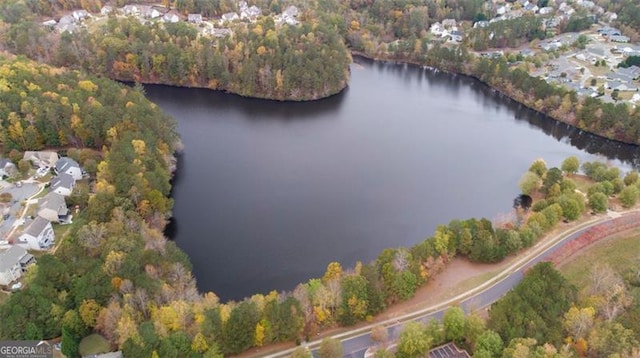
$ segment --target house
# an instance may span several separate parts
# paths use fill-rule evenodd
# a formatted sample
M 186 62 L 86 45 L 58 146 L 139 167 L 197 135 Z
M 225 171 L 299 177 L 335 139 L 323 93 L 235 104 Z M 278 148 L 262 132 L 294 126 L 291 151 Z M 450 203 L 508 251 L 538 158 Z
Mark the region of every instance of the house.
M 217 38 L 222 38 L 228 36 L 229 36 L 233 33 L 232 32 L 230 29 L 226 28 L 216 28 L 212 30 L 212 35 L 216 37 Z
M 543 15 L 547 15 L 552 13 L 554 9 L 551 7 L 547 7 L 549 6 L 541 8 L 538 11 L 539 14 Z
M 17 245 L 13 245 L 8 249 L 0 253 L 0 285 L 8 286 L 12 282 L 20 278 L 22 275 L 30 265 L 35 263 L 35 258 L 22 247 Z
M 604 37 L 616 36 L 620 36 L 621 34 L 620 30 L 610 27 L 607 26 L 597 30 L 600 35 Z
M 75 181 L 71 175 L 63 173 L 51 179 L 50 186 L 50 191 L 51 191 L 63 196 L 69 196 L 72 192 L 75 185 Z
M 444 30 L 444 28 L 439 22 L 435 22 L 437 23 L 432 24 L 430 28 L 430 32 L 434 35 L 439 36 L 441 36 Z
M 451 357 L 460 358 L 470 358 L 469 353 L 465 350 L 459 348 L 453 343 L 451 342 L 434 348 L 429 351 L 426 357 L 431 358 Z
M 66 222 L 69 213 L 64 197 L 54 192 L 51 192 L 46 195 L 38 200 L 38 209 L 39 207 L 38 216 L 39 216 L 48 220 L 48 221 L 60 223 L 61 222 Z
M 72 33 L 76 28 L 77 27 L 76 22 L 77 22 L 75 18 L 71 15 L 64 15 L 66 16 L 62 16 L 55 27 L 56 30 L 60 33 L 67 32 Z
M 202 23 L 203 19 L 201 14 L 188 14 L 187 20 L 191 23 L 198 24 Z
M 605 12 L 602 17 L 604 21 L 611 22 L 617 20 L 618 16 L 615 12 Z
M 633 92 L 638 90 L 638 88 L 632 84 L 623 83 L 619 81 L 607 81 L 605 87 L 608 88 L 606 89 L 617 90 L 621 92 L 625 91 L 626 92 Z
M 171 11 L 166 13 L 165 13 L 162 18 L 163 21 L 166 22 L 171 23 L 175 23 L 179 22 L 180 19 L 178 15 L 175 11 Z
M 136 16 L 140 14 L 140 10 L 138 6 L 136 5 L 126 5 L 120 10 L 125 14 L 123 15 L 127 15 Z
M 478 21 L 474 23 L 473 28 L 483 28 L 488 27 L 490 23 L 487 21 Z
M 463 36 L 462 32 L 458 31 L 452 31 L 450 35 L 450 40 L 453 41 L 457 42 L 461 42 L 463 38 Z
M 630 38 L 626 36 L 620 35 L 610 35 L 609 38 L 609 40 L 613 42 L 624 43 L 628 43 L 630 40 Z
M 14 175 L 17 171 L 17 169 L 14 163 L 12 163 L 9 159 L 5 158 L 4 158 L 0 160 L 0 179 L 6 176 L 10 176 Z
M 113 7 L 108 5 L 106 5 L 102 7 L 100 12 L 102 16 L 106 16 L 113 12 Z
M 457 26 L 456 20 L 454 19 L 444 19 L 442 22 L 442 26 L 445 28 L 452 28 Z
M 640 67 L 634 65 L 627 68 L 619 68 L 617 71 L 618 73 L 628 77 L 632 80 L 637 80 L 640 76 Z M 0 167 L 2 162 L 3 161 L 0 161 Z
M 256 19 L 257 19 L 257 17 L 261 15 L 261 9 L 254 5 L 252 6 L 247 8 L 241 9 L 240 14 L 240 19 L 248 19 L 252 21 Z
M 143 16 L 148 19 L 154 19 L 159 17 L 162 16 L 162 13 L 157 9 L 155 7 L 149 6 L 150 7 L 146 7 L 144 10 Z
M 296 6 L 290 5 L 292 6 L 287 7 L 282 13 L 280 17 L 279 22 L 283 22 L 293 26 L 298 24 L 297 15 L 298 17 L 299 12 L 298 8 Z
M 57 153 L 52 151 L 25 151 L 22 159 L 30 161 L 36 166 L 42 168 L 53 167 L 59 158 Z
M 234 12 L 229 12 L 227 13 L 226 13 L 221 16 L 221 20 L 224 22 L 227 21 L 231 21 L 238 20 L 239 18 L 238 14 Z
M 64 173 L 68 174 L 72 176 L 74 180 L 78 180 L 82 179 L 82 170 L 79 165 L 76 161 L 68 157 L 61 157 L 55 164 L 55 170 L 56 174 L 60 174 Z
M 86 10 L 82 9 L 83 10 L 74 10 L 72 13 L 72 15 L 77 22 L 80 22 L 86 19 L 91 17 L 91 16 Z
M 51 29 L 54 29 L 57 23 L 57 21 L 52 19 L 49 20 L 41 22 L 41 26 Z
M 47 250 L 54 242 L 55 238 L 53 228 L 50 221 L 38 215 L 27 227 L 17 241 L 27 244 L 29 249 L 36 250 Z

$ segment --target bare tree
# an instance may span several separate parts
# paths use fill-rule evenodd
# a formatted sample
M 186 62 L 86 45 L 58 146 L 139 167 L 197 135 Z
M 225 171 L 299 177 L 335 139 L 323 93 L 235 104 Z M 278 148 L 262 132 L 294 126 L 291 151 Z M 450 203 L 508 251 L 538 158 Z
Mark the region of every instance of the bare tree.
M 410 254 L 406 248 L 399 248 L 396 252 L 393 262 L 393 266 L 396 270 L 398 272 L 402 272 L 408 269 L 409 268 L 410 260 Z

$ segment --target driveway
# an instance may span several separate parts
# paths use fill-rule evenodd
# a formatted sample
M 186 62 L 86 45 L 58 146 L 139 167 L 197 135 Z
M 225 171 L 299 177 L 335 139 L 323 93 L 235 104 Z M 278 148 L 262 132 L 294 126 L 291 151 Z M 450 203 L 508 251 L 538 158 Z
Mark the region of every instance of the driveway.
M 0 224 L 0 240 L 5 240 L 7 239 L 6 235 L 10 232 L 13 226 L 16 225 L 16 218 L 20 216 L 24 207 L 20 203 L 37 193 L 39 189 L 38 184 L 34 183 L 23 183 L 21 187 L 16 187 L 13 183 L 1 190 L 2 193 L 10 193 L 14 199 L 9 203 L 3 204 L 2 208 L 9 207 L 9 217 Z

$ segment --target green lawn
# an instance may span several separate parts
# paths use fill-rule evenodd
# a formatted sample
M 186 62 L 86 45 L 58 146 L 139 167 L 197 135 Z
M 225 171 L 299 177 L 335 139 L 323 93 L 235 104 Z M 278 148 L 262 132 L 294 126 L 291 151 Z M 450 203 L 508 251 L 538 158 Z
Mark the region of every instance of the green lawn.
M 577 255 L 570 261 L 560 266 L 559 269 L 568 280 L 579 288 L 584 287 L 588 284 L 590 271 L 595 263 L 609 264 L 616 272 L 623 272 L 635 262 L 640 256 L 640 229 L 636 229 L 631 231 L 602 240 L 588 247 Z
M 9 294 L 6 293 L 2 291 L 0 291 L 0 304 L 2 304 L 9 299 Z
M 81 356 L 90 356 L 96 354 L 107 353 L 111 351 L 111 348 L 108 342 L 105 338 L 98 334 L 92 334 L 82 339 L 79 346 L 79 352 Z
M 60 242 L 60 241 L 71 227 L 72 226 L 68 224 L 66 225 L 55 224 L 55 222 L 52 226 L 54 231 L 55 237 L 56 242 Z
M 569 178 L 576 184 L 576 188 L 585 194 L 587 194 L 589 187 L 590 187 L 595 184 L 594 183 L 591 179 L 584 175 L 578 174 L 573 174 L 575 175 L 570 175 Z

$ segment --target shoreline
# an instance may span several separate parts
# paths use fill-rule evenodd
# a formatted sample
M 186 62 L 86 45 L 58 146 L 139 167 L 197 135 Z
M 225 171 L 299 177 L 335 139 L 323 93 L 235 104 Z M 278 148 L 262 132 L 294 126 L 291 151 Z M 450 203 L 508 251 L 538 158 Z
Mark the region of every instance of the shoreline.
M 475 75 L 470 73 L 456 72 L 430 66 L 411 60 L 395 60 L 373 57 L 357 51 L 351 51 L 352 56 L 358 57 L 375 62 L 387 63 L 397 65 L 405 64 L 412 65 L 432 70 L 433 71 L 442 72 L 453 76 L 460 75 L 474 80 L 510 100 L 552 120 L 563 123 L 576 129 L 596 136 L 603 139 L 619 143 L 640 147 L 640 144 L 636 142 L 629 142 L 609 137 L 603 134 L 581 128 L 572 123 L 555 117 L 548 113 L 543 112 L 524 102 L 518 100 L 505 91 L 482 80 Z

